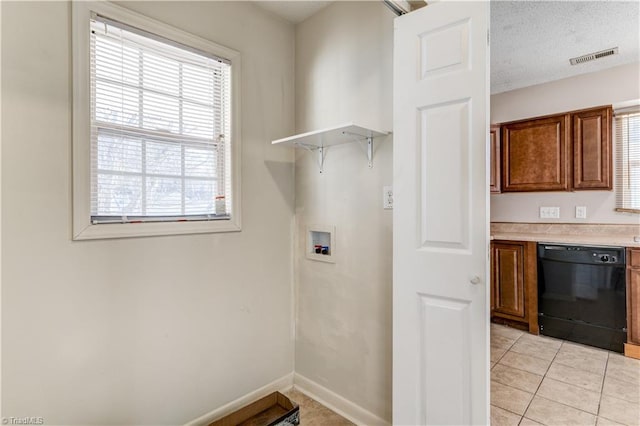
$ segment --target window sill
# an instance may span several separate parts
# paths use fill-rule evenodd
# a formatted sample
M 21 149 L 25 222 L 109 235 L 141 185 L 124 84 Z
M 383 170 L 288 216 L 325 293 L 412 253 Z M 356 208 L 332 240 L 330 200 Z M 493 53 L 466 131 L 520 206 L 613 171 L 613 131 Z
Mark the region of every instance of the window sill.
M 640 214 L 640 209 L 632 209 L 620 208 L 616 208 L 615 210 L 616 212 L 633 213 Z
M 78 232 L 74 232 L 73 240 L 86 240 L 141 237 L 211 233 L 234 232 L 242 231 L 238 220 L 228 219 L 226 220 L 198 221 L 184 222 L 167 222 L 133 223 L 95 224 L 88 224 Z

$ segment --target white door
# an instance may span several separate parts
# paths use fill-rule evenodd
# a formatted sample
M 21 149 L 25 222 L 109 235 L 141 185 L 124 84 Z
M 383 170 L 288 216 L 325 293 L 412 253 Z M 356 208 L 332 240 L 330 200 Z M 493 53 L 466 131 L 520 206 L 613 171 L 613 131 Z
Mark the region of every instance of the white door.
M 488 34 L 489 2 L 443 2 L 432 4 L 395 20 L 394 63 L 394 173 L 393 266 L 393 421 L 395 425 L 487 424 L 489 403 L 488 300 L 488 210 L 487 141 L 489 133 Z

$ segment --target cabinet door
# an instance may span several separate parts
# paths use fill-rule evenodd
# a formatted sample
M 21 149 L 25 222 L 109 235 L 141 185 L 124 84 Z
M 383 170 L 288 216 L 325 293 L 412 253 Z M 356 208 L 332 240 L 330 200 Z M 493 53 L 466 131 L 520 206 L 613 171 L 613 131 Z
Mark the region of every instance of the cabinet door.
M 524 273 L 523 267 L 524 263 L 524 245 L 516 243 L 494 243 L 492 251 L 493 256 L 492 275 L 493 297 L 493 309 L 494 313 L 500 313 L 519 318 L 525 320 L 525 296 Z
M 573 188 L 577 190 L 586 189 L 612 189 L 612 144 L 611 129 L 612 111 L 611 107 L 600 107 L 572 113 L 574 164 L 573 165 Z
M 627 263 L 628 267 L 627 272 L 627 339 L 628 343 L 640 345 L 640 249 L 627 249 Z
M 500 126 L 491 126 L 490 131 L 490 181 L 490 193 L 500 193 L 501 187 L 500 183 L 501 179 L 500 166 L 501 162 L 500 151 Z
M 492 316 L 495 309 L 496 289 L 496 284 L 495 261 L 495 243 L 491 241 L 490 246 L 490 313 Z
M 570 169 L 568 166 L 570 142 L 570 114 L 565 114 L 548 117 L 502 124 L 502 192 L 531 191 L 548 191 L 567 190 L 569 186 L 568 173 Z

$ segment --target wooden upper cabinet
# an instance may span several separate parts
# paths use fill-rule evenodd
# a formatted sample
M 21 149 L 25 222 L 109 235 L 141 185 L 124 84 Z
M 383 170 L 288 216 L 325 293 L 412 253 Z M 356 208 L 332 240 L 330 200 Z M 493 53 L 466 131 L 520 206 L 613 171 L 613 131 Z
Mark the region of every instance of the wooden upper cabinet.
M 570 169 L 570 114 L 562 114 L 542 118 L 525 120 L 502 125 L 502 192 L 539 191 L 551 191 L 568 190 L 570 185 L 568 177 Z
M 573 141 L 573 188 L 577 190 L 600 189 L 612 189 L 612 155 L 611 151 L 612 143 L 611 129 L 612 107 L 600 107 L 572 113 Z
M 501 177 L 500 168 L 501 163 L 500 148 L 500 126 L 496 126 L 492 125 L 490 128 L 490 193 L 501 193 Z
M 613 173 L 612 150 L 612 107 L 607 105 L 555 115 L 524 120 L 503 124 L 501 128 L 502 141 L 493 135 L 494 127 L 492 127 L 491 152 L 501 152 L 501 165 L 491 164 L 491 192 L 556 191 L 579 190 L 612 190 Z M 494 179 L 493 174 L 501 168 L 501 179 Z

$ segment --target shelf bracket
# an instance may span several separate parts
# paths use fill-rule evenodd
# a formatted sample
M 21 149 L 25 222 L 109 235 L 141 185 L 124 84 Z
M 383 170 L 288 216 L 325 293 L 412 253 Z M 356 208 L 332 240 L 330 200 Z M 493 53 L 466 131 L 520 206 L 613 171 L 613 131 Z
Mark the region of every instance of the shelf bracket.
M 318 154 L 319 171 L 322 175 L 323 172 L 323 168 L 325 155 L 325 148 L 321 146 L 317 148 Z
M 346 131 L 342 133 L 352 137 L 354 142 L 358 142 L 359 143 L 363 141 L 367 141 L 366 152 L 368 163 L 368 167 L 371 168 L 373 167 L 373 136 L 367 136 Z
M 300 143 L 295 144 L 301 147 L 313 154 L 315 150 L 316 152 L 317 150 L 318 160 L 319 172 L 323 174 L 323 170 L 325 155 L 325 150 L 324 146 L 317 146 Z

